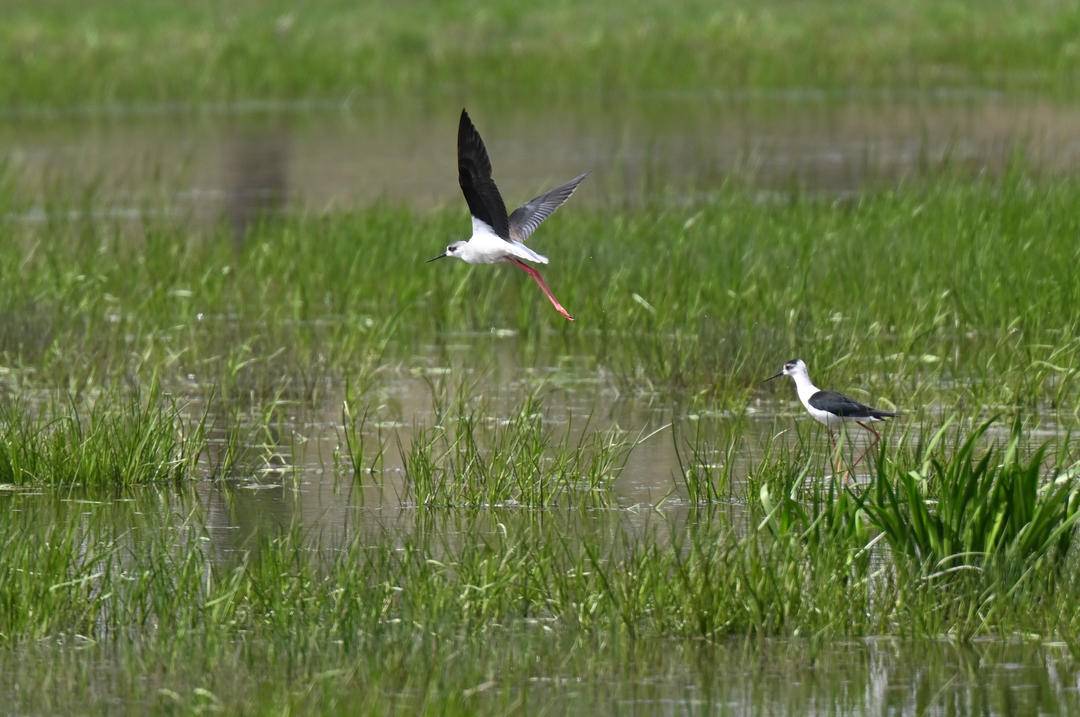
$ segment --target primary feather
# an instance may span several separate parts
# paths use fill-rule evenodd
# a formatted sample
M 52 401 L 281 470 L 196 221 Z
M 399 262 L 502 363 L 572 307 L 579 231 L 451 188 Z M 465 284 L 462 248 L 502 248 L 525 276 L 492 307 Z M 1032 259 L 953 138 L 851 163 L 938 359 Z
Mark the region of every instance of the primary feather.
M 464 108 L 459 121 L 458 140 L 458 160 L 459 182 L 472 216 L 490 227 L 497 236 L 504 239 L 510 239 L 509 221 L 503 200 L 492 176 L 492 167 L 485 147 L 479 134 Z

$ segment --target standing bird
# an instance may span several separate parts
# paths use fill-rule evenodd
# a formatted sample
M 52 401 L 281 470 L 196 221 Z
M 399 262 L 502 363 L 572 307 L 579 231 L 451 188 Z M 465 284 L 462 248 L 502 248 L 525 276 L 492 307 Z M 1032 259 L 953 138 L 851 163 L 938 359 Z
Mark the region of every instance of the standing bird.
M 531 200 L 508 215 L 502 198 L 492 176 L 491 162 L 480 136 L 464 108 L 460 117 L 457 143 L 459 182 L 472 216 L 472 235 L 468 241 L 459 241 L 449 244 L 444 252 L 428 262 L 447 257 L 456 257 L 470 264 L 510 263 L 525 271 L 537 284 L 558 313 L 570 321 L 574 320 L 570 313 L 559 303 L 538 271 L 525 262 L 548 264 L 548 259 L 527 247 L 524 243 L 537 227 L 569 198 L 588 173 L 583 174 Z
M 846 422 L 853 422 L 874 434 L 874 439 L 858 459 L 852 465 L 852 470 L 863 459 L 880 439 L 880 434 L 869 424 L 897 416 L 897 413 L 878 410 L 860 403 L 840 393 L 818 389 L 811 381 L 806 364 L 800 359 L 794 359 L 785 363 L 781 371 L 762 382 L 764 383 L 785 375 L 793 377 L 800 402 L 813 418 L 827 427 L 831 446 L 835 449 L 833 429 L 841 426 Z

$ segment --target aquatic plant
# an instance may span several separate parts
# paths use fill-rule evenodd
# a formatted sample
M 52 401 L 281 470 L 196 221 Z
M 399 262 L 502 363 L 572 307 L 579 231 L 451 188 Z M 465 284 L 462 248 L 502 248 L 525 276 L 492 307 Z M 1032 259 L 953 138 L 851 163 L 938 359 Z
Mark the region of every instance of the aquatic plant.
M 1048 476 L 1045 461 L 1050 446 L 1045 443 L 1027 457 L 1019 451 L 1024 439 L 1019 421 L 1014 421 L 1009 441 L 1003 449 L 996 443 L 985 449 L 978 448 L 995 422 L 987 420 L 959 439 L 960 443 L 953 453 L 943 456 L 936 450 L 949 424 L 942 427 L 928 445 L 921 467 L 907 470 L 882 457 L 872 487 L 858 499 L 873 524 L 883 532 L 900 567 L 938 579 L 964 571 L 976 571 L 1013 584 L 1046 564 L 1060 568 L 1072 548 L 1080 511 L 1080 473 L 1077 466 L 1052 466 Z
M 186 418 L 174 401 L 164 396 L 156 383 L 143 395 L 137 392 L 127 397 L 101 396 L 85 401 L 71 397 L 36 405 L 20 399 L 4 402 L 0 409 L 0 482 L 12 486 L 48 486 L 52 488 L 98 488 L 115 489 L 139 484 L 172 482 L 195 477 L 197 465 L 206 446 L 205 417 Z
M 588 419 L 580 427 L 571 420 L 561 427 L 546 426 L 541 401 L 533 394 L 506 418 L 492 417 L 484 407 L 459 407 L 459 411 L 442 417 L 440 425 L 416 431 L 408 450 L 399 444 L 404 468 L 404 491 L 402 499 L 422 506 L 467 507 L 523 506 L 535 508 L 558 505 L 604 505 L 612 500 L 611 490 L 635 444 L 645 437 L 614 428 L 603 431 L 591 430 Z

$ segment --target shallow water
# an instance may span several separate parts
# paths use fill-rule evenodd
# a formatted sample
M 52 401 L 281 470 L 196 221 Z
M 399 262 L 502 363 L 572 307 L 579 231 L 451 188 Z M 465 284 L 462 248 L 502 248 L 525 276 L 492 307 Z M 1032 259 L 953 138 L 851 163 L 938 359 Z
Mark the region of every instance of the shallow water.
M 799 188 L 812 193 L 846 195 L 949 167 L 964 173 L 1001 172 L 1017 157 L 1037 170 L 1068 174 L 1080 168 L 1080 107 L 975 94 L 883 99 L 871 97 L 833 98 L 789 93 L 762 97 L 661 96 L 634 105 L 579 105 L 544 108 L 472 107 L 470 111 L 484 135 L 507 203 L 521 202 L 539 190 L 586 170 L 592 172 L 576 201 L 619 205 L 657 199 L 679 203 L 712 192 L 730 177 L 769 192 Z M 78 190 L 93 186 L 102 213 L 123 217 L 159 212 L 229 220 L 240 229 L 263 213 L 299 209 L 318 211 L 363 206 L 379 200 L 422 207 L 460 203 L 454 157 L 457 108 L 417 103 L 375 104 L 353 103 L 347 106 L 273 104 L 191 115 L 182 108 L 93 108 L 58 116 L 0 116 L 0 159 L 6 164 L 18 193 L 34 208 L 16 215 L 27 222 L 41 218 L 41 198 L 60 187 Z
M 439 423 L 435 404 L 452 405 L 461 384 L 490 425 L 507 420 L 534 391 L 543 397 L 542 422 L 554 435 L 576 440 L 589 418 L 589 431 L 616 429 L 645 439 L 633 448 L 607 503 L 589 510 L 549 509 L 542 517 L 576 539 L 605 542 L 622 533 L 664 541 L 700 517 L 680 483 L 680 461 L 697 431 L 713 438 L 709 464 L 723 468 L 722 437 L 737 431 L 742 441 L 718 510 L 737 526 L 745 499 L 740 479 L 769 446 L 793 446 L 809 436 L 823 452 L 824 437 L 801 411 L 788 385 L 756 397 L 745 419 L 687 408 L 679 397 L 620 393 L 615 383 L 581 356 L 518 367 L 512 337 L 504 337 L 505 350 L 483 349 L 495 366 L 470 367 L 469 359 L 491 336 L 453 336 L 382 377 L 367 397 L 375 405 L 364 434 L 370 450 L 385 447 L 377 472 L 356 478 L 339 470 L 345 385 L 330 377 L 312 402 L 286 394 L 240 469 L 223 482 L 201 481 L 192 488 L 208 520 L 206 551 L 225 563 L 251 547 L 254 538 L 297 524 L 329 545 L 370 533 L 372 543 L 420 530 L 441 531 L 452 541 L 475 539 L 479 511 L 493 532 L 502 524 L 536 519 L 536 512 L 505 504 L 478 509 L 425 509 L 404 498 L 403 459 L 419 429 Z M 588 168 L 593 172 L 579 199 L 601 207 L 650 201 L 687 202 L 732 178 L 769 193 L 804 190 L 844 196 L 952 166 L 961 172 L 1002 172 L 1015 156 L 1049 174 L 1080 170 L 1080 108 L 976 96 L 896 101 L 865 99 L 662 97 L 645 107 L 556 107 L 544 114 L 512 108 L 469 108 L 487 140 L 504 194 L 510 203 Z M 421 106 L 353 106 L 346 108 L 300 106 L 192 116 L 160 112 L 0 118 L 0 155 L 23 208 L 8 217 L 11 221 L 37 221 L 44 198 L 57 188 L 98 187 L 91 210 L 123 217 L 157 212 L 232 222 L 239 232 L 264 213 L 341 209 L 385 201 L 423 207 L 460 204 L 452 146 L 457 108 Z M 697 674 L 688 655 L 660 655 L 652 677 L 596 679 L 580 675 L 543 674 L 521 690 L 569 709 L 596 703 L 614 711 L 835 714 L 1055 713 L 1079 707 L 1077 668 L 1060 645 L 996 642 L 960 648 L 949 643 L 867 640 L 817 647 L 785 641 L 716 647 Z M 46 525 L 54 511 L 76 510 L 124 525 L 139 508 L 138 500 L 30 493 L 0 493 L 5 510 L 35 511 Z M 211 389 L 193 377 L 170 388 L 199 413 Z M 215 426 L 222 427 L 236 406 L 210 405 Z M 1046 423 L 1031 439 L 1041 441 L 1071 427 Z
M 656 658 L 656 673 L 652 678 L 631 683 L 614 679 L 604 683 L 581 676 L 565 676 L 567 690 L 556 700 L 570 710 L 593 701 L 599 713 L 618 714 L 624 711 L 671 714 L 688 713 L 826 715 L 836 714 L 917 715 L 981 714 L 992 715 L 1068 713 L 1080 706 L 1077 667 L 1061 645 L 987 642 L 961 646 L 945 641 L 907 641 L 871 638 L 816 647 L 807 642 L 786 640 L 737 642 L 702 651 L 695 660 L 677 652 Z M 665 666 L 674 660 L 696 663 L 699 669 L 691 675 L 664 673 Z
M 700 516 L 684 485 L 683 468 L 705 462 L 719 491 L 708 511 L 722 510 L 727 520 L 739 523 L 748 497 L 746 477 L 764 456 L 812 445 L 814 463 L 806 483 L 847 485 L 871 480 L 865 462 L 849 474 L 833 478 L 826 432 L 805 413 L 787 381 L 754 393 L 741 413 L 685 405 L 685 396 L 664 394 L 621 394 L 611 378 L 570 357 L 559 365 L 523 367 L 512 363 L 522 353 L 512 337 L 454 336 L 449 349 L 410 358 L 407 365 L 382 377 L 364 400 L 372 407 L 363 428 L 367 462 L 377 470 L 357 476 L 339 465 L 345 446 L 342 411 L 347 392 L 343 381 L 329 379 L 314 401 L 285 394 L 268 431 L 250 449 L 250 459 L 223 485 L 203 482 L 197 489 L 214 516 L 213 524 L 236 548 L 254 533 L 282 528 L 295 522 L 333 544 L 369 524 L 381 536 L 384 530 L 412 531 L 426 512 L 438 525 L 444 509 L 451 518 L 455 510 L 476 511 L 467 505 L 422 507 L 407 493 L 405 459 L 419 432 L 437 426 L 451 433 L 456 429 L 458 401 L 464 400 L 485 428 L 501 427 L 518 414 L 528 396 L 540 397 L 539 420 L 553 443 L 577 444 L 583 434 L 613 431 L 632 447 L 604 499 L 585 512 L 576 509 L 571 497 L 544 511 L 548 519 L 565 523 L 567 534 L 594 535 L 582 522 L 612 526 L 640 537 L 649 531 L 661 540 Z M 1030 449 L 1078 428 L 1048 412 L 1026 434 Z M 940 424 L 927 416 L 910 418 L 880 426 L 886 442 L 900 441 L 906 432 L 935 431 Z M 481 508 L 492 513 L 492 523 L 529 519 L 534 510 L 504 503 Z M 846 458 L 849 463 L 869 446 L 869 434 L 857 429 L 846 432 Z M 182 389 L 194 412 L 202 411 L 206 388 L 195 385 Z M 987 440 L 1001 442 L 1009 440 L 1008 425 L 987 433 Z M 218 402 L 210 411 L 220 411 L 219 426 L 230 408 Z M 262 426 L 262 414 L 248 416 L 254 426 Z M 732 441 L 738 442 L 730 456 L 725 451 Z
M 477 685 L 479 700 L 474 709 L 486 705 L 489 711 L 502 712 L 508 701 L 557 713 L 617 714 L 700 714 L 744 715 L 769 714 L 814 715 L 855 714 L 906 715 L 1031 715 L 1070 714 L 1080 707 L 1080 671 L 1062 645 L 1018 641 L 986 641 L 960 645 L 944 640 L 914 642 L 879 638 L 818 645 L 798 640 L 751 640 L 689 648 L 676 645 L 646 653 L 627 653 L 624 664 L 586 675 L 543 666 L 521 683 L 506 683 L 497 679 Z M 178 687 L 166 674 L 148 673 L 142 680 L 143 691 L 124 703 L 110 696 L 109 686 L 119 681 L 105 660 L 90 670 L 78 653 L 93 655 L 92 645 L 77 651 L 44 643 L 26 650 L 21 668 L 45 669 L 55 660 L 92 678 L 98 687 L 80 687 L 90 698 L 77 706 L 66 703 L 62 693 L 48 700 L 21 692 L 6 669 L 0 676 L 0 691 L 13 697 L 8 706 L 23 714 L 34 705 L 49 704 L 66 709 L 112 712 L 122 705 L 148 711 L 163 702 L 155 689 L 161 686 Z M 384 699 L 415 710 L 422 696 L 411 694 L 387 694 Z

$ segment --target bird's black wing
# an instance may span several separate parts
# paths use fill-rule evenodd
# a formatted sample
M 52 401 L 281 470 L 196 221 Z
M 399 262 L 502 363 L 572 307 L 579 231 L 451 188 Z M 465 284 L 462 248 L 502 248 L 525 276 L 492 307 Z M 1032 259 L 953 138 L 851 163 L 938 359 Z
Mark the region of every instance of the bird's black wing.
M 839 393 L 831 391 L 818 391 L 809 398 L 808 402 L 811 407 L 837 416 L 849 418 L 873 418 L 880 412 Z
M 572 196 L 577 187 L 589 173 L 584 173 L 567 182 L 531 200 L 510 214 L 509 223 L 511 235 L 514 240 L 524 243 L 540 224 Z
M 458 162 L 459 182 L 472 216 L 488 225 L 500 237 L 508 240 L 510 236 L 509 221 L 504 202 L 492 177 L 492 168 L 486 149 L 480 136 L 464 108 L 459 121 L 458 140 Z

